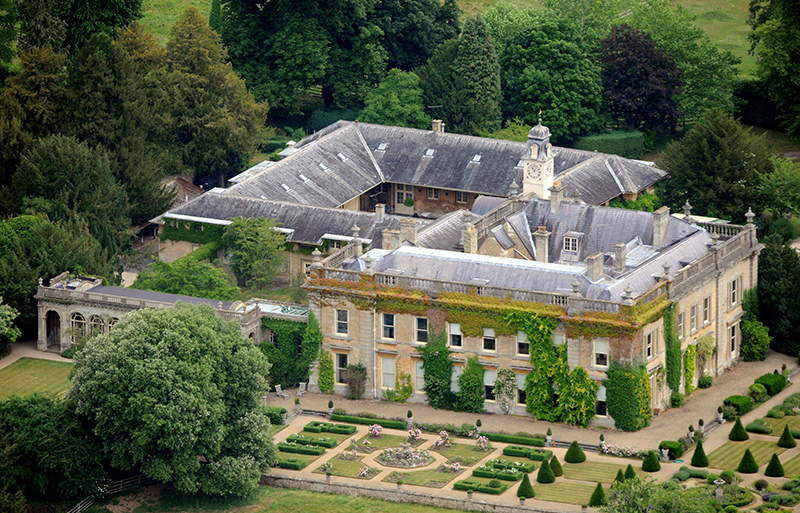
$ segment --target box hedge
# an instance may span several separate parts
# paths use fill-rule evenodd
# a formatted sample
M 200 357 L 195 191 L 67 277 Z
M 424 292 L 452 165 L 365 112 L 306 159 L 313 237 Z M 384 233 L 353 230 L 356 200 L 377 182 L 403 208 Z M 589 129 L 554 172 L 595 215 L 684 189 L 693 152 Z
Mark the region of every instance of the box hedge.
M 483 468 L 477 468 L 473 470 L 472 475 L 475 477 L 490 478 L 490 479 L 495 477 L 496 471 Z
M 529 449 L 527 457 L 532 460 L 537 461 L 544 461 L 545 459 L 549 460 L 552 457 L 553 453 L 551 450 L 541 449 Z
M 523 473 L 516 469 L 506 469 L 498 471 L 495 475 L 495 478 L 507 481 L 519 481 L 522 477 Z
M 778 373 L 779 374 L 765 374 L 757 378 L 754 382 L 761 384 L 766 388 L 767 394 L 773 397 L 785 388 L 786 384 L 786 378 L 782 374 Z
M 354 426 L 339 424 L 335 424 L 319 421 L 313 421 L 304 426 L 303 431 L 317 433 L 328 432 L 338 434 L 344 434 L 349 435 L 354 433 L 358 429 Z
M 337 440 L 329 438 L 317 437 L 312 437 L 304 435 L 291 435 L 287 438 L 287 442 L 294 442 L 298 444 L 305 445 L 316 445 L 321 446 L 327 448 L 332 448 L 339 444 Z
M 586 455 L 580 447 L 577 441 L 573 441 L 569 447 L 566 453 L 564 458 L 565 462 L 570 463 L 581 463 L 586 461 Z
M 766 425 L 764 419 L 758 419 L 748 424 L 745 428 L 747 432 L 759 434 L 770 434 L 774 431 L 772 428 Z
M 752 474 L 758 472 L 758 465 L 752 453 L 748 447 L 743 455 L 743 456 L 737 469 L 739 472 Z
M 347 415 L 333 414 L 330 419 L 339 422 L 349 422 L 349 423 L 366 425 L 377 424 L 385 428 L 404 430 L 406 429 L 406 422 L 386 419 L 359 417 Z
M 303 460 L 292 458 L 285 459 L 280 459 L 278 467 L 293 470 L 301 470 L 308 464 Z
M 729 440 L 734 441 L 744 441 L 749 439 L 749 436 L 743 426 L 741 422 L 741 418 L 737 417 L 736 421 L 728 436 Z
M 314 455 L 318 456 L 325 453 L 325 448 L 318 446 L 301 446 L 297 449 L 299 454 Z
M 578 138 L 573 144 L 573 148 L 584 150 L 618 155 L 632 159 L 641 159 L 644 151 L 644 133 L 637 131 L 631 131 L 617 130 Z
M 478 490 L 482 484 L 481 482 L 466 480 L 461 480 L 454 483 L 453 487 L 455 490 L 466 491 L 473 491 L 473 492 Z
M 668 457 L 671 461 L 679 458 L 683 455 L 684 451 L 684 446 L 681 442 L 665 440 L 659 444 L 659 452 L 665 448 L 669 449 L 668 450 Z
M 482 432 L 481 434 L 491 441 L 496 442 L 543 447 L 545 442 L 543 439 L 534 438 L 514 435 L 509 435 L 501 433 L 496 433 Z
M 329 430 L 330 433 L 335 434 L 341 434 L 350 435 L 355 433 L 357 429 L 355 426 L 337 424 L 332 426 Z
M 503 449 L 503 454 L 508 456 L 517 457 L 522 457 L 527 458 L 528 454 L 529 448 L 525 447 L 515 446 L 508 446 Z
M 477 491 L 490 494 L 496 495 L 500 495 L 507 489 L 509 485 L 497 479 L 494 479 L 487 484 L 480 485 Z
M 752 399 L 748 396 L 736 395 L 732 395 L 725 399 L 723 402 L 724 405 L 735 407 L 738 412 L 739 417 L 749 412 L 752 408 Z
M 277 445 L 278 450 L 282 452 L 293 453 L 298 453 L 300 445 L 296 444 L 292 444 L 284 442 L 279 442 Z
M 776 453 L 773 453 L 772 457 L 768 465 L 765 470 L 764 475 L 770 477 L 783 477 L 785 472 L 783 467 Z

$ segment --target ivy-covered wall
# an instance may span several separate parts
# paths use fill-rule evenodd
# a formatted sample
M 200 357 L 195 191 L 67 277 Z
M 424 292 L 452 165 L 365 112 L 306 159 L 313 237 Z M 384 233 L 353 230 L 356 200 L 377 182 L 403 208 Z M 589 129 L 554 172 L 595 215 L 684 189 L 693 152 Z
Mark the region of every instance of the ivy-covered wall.
M 641 363 L 632 364 L 620 362 L 613 358 L 606 373 L 607 378 L 604 382 L 606 392 L 607 412 L 614 418 L 616 427 L 625 431 L 636 431 L 649 425 L 652 417 L 650 402 L 651 395 L 650 382 L 645 364 Z
M 681 380 L 681 342 L 678 336 L 677 329 L 675 323 L 675 316 L 676 304 L 672 303 L 666 309 L 664 315 L 664 335 L 666 351 L 665 357 L 666 359 L 666 378 L 667 384 L 672 391 L 676 393 L 679 389 Z
M 170 226 L 170 220 L 164 226 L 160 236 L 162 240 L 186 241 L 198 244 L 206 244 L 210 242 L 219 241 L 224 230 L 224 226 L 217 225 L 175 220 L 176 227 Z
M 272 365 L 270 373 L 270 381 L 273 385 L 280 384 L 285 388 L 296 388 L 300 382 L 308 382 L 310 367 L 319 354 L 322 337 L 318 324 L 313 314 L 309 312 L 308 323 L 268 318 L 262 318 L 262 329 L 274 332 L 274 344 L 267 341 L 261 344 L 260 349 L 265 354 Z

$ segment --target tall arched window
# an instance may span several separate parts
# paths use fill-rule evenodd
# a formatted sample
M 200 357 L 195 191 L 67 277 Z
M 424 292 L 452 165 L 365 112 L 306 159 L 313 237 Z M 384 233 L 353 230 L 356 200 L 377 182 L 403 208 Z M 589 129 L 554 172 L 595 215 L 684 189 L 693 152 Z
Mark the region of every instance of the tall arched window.
M 93 316 L 90 318 L 89 331 L 89 336 L 93 336 L 95 335 L 102 334 L 104 330 L 104 321 L 98 316 Z
M 86 333 L 86 322 L 84 317 L 79 313 L 73 313 L 70 318 L 71 338 L 71 343 L 75 343 L 84 337 Z

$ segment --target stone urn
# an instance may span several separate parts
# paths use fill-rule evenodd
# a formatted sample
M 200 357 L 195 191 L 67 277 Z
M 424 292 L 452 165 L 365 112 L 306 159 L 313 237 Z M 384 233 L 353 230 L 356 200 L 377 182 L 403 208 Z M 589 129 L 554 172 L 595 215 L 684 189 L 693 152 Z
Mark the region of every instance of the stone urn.
M 586 513 L 588 508 L 586 505 L 582 505 L 581 507 L 581 511 L 582 513 Z
M 724 417 L 722 412 L 718 412 L 720 413 L 717 413 L 717 422 L 721 425 L 725 423 Z
M 467 492 L 467 499 L 471 501 L 473 497 L 473 490 L 472 492 L 471 490 Z
M 329 483 L 331 482 L 332 478 L 332 474 L 330 473 L 326 473 L 326 482 Z
M 399 481 L 395 484 L 397 484 L 397 489 L 398 491 L 402 491 L 403 489 L 403 482 L 401 481 Z
M 524 507 L 526 502 L 526 498 L 522 497 L 519 499 L 520 505 L 520 507 Z
M 547 446 L 551 446 L 552 444 L 552 435 L 546 435 L 546 439 L 545 444 Z

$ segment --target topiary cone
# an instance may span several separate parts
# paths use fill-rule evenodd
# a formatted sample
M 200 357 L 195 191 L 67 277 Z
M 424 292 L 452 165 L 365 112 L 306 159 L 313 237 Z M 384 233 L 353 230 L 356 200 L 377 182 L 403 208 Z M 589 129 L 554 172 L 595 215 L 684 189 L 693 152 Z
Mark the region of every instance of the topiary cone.
M 622 470 L 623 469 L 618 469 L 618 471 L 613 483 L 621 483 L 625 481 L 625 476 Z
M 764 472 L 765 476 L 772 477 L 783 477 L 785 474 L 784 469 L 776 453 L 773 453 L 772 457 L 769 463 Z
M 559 460 L 554 454 L 550 461 L 550 466 L 555 476 L 558 477 L 563 476 L 563 470 Z
M 589 506 L 594 507 L 598 507 L 606 505 L 606 498 L 604 490 L 601 483 L 598 482 L 596 487 L 591 497 L 589 502 Z
M 586 456 L 580 447 L 577 441 L 573 441 L 570 446 L 565 456 L 565 462 L 572 463 L 581 463 L 586 460 Z
M 792 434 L 787 424 L 785 426 L 781 436 L 777 443 L 778 446 L 784 448 L 793 448 L 797 446 L 797 443 Z
M 632 466 L 632 464 L 628 464 L 625 471 L 624 476 L 626 480 L 638 478 L 638 475 L 635 470 Z
M 734 441 L 744 441 L 749 439 L 749 435 L 744 428 L 741 422 L 741 418 L 738 416 L 734 425 L 729 434 L 729 440 Z
M 523 474 L 522 481 L 517 491 L 517 496 L 520 498 L 531 498 L 535 497 L 535 493 L 531 484 L 528 474 Z
M 537 475 L 537 482 L 545 484 L 553 483 L 555 480 L 555 476 L 551 468 L 547 459 L 544 459 Z
M 707 467 L 709 463 L 707 455 L 705 454 L 702 440 L 698 440 L 694 453 L 691 460 L 691 465 L 695 467 Z
M 756 473 L 758 470 L 758 465 L 752 453 L 749 448 L 747 448 L 737 469 L 740 473 Z
M 656 472 L 660 470 L 661 466 L 657 455 L 655 451 L 649 451 L 642 464 L 642 470 L 649 472 Z

